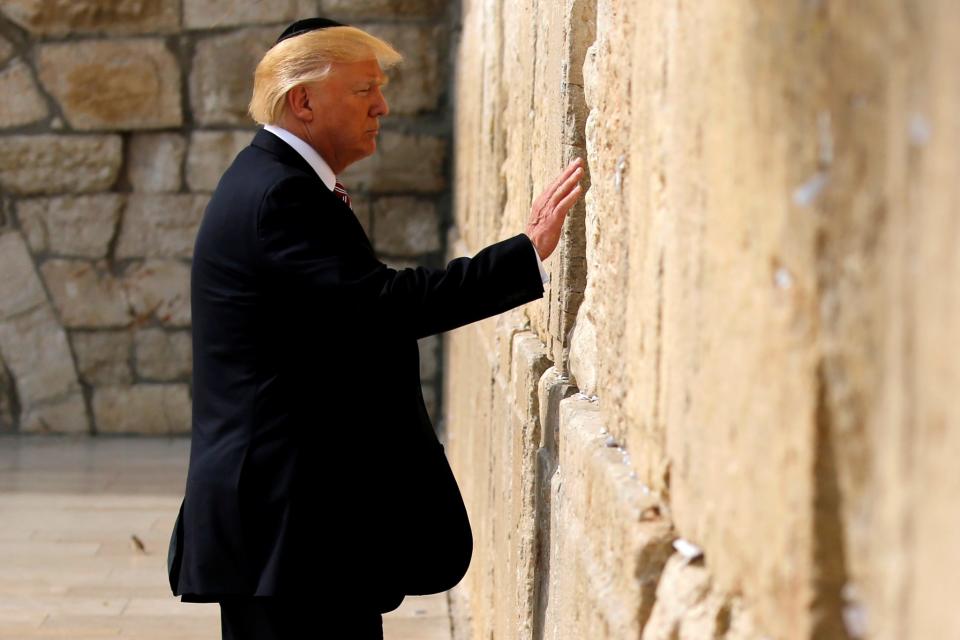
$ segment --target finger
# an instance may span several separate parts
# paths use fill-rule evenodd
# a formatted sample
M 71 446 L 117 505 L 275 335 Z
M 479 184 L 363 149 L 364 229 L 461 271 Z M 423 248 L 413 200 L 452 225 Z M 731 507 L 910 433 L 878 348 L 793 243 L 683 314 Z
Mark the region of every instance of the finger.
M 557 204 L 556 209 L 559 212 L 558 215 L 565 215 L 567 212 L 575 203 L 580 196 L 582 191 L 581 185 L 577 184 L 570 193 Z
M 581 164 L 582 166 L 582 159 L 576 156 L 557 177 L 548 189 L 551 196 L 555 192 L 557 188 L 565 182 L 573 173 L 579 169 L 582 171 Z
M 549 201 L 552 206 L 556 206 L 556 203 L 568 195 L 573 188 L 577 185 L 582 177 L 583 171 L 578 168 L 552 193 Z

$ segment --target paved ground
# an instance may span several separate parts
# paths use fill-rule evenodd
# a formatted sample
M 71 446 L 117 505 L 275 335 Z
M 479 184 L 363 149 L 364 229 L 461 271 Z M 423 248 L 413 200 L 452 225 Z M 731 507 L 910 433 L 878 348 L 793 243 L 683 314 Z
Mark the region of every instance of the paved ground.
M 170 534 L 182 496 L 189 450 L 189 439 L 106 437 L 0 436 L 0 640 L 44 638 L 159 640 L 208 640 L 220 638 L 219 605 L 182 603 L 170 594 L 166 572 L 166 553 Z M 408 597 L 398 609 L 384 616 L 384 640 L 450 640 L 446 593 L 423 597 Z

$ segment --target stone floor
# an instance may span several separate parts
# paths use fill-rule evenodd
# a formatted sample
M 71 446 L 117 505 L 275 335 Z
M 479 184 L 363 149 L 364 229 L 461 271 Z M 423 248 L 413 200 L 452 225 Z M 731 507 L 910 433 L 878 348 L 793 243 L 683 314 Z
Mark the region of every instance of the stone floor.
M 187 438 L 16 436 L 3 434 L 0 438 L 0 640 L 51 638 L 156 640 L 207 640 L 220 638 L 219 605 L 181 602 L 170 593 L 166 573 L 166 554 L 169 537 L 183 493 L 190 444 Z M 407 598 L 397 610 L 384 615 L 384 640 L 450 640 L 447 594 Z

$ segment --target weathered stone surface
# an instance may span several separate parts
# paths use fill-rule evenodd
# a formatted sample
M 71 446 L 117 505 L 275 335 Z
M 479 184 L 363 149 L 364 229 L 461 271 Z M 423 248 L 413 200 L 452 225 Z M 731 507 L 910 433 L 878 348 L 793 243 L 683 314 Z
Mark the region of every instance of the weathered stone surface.
M 335 15 L 343 19 L 354 19 L 359 18 L 382 19 L 386 16 L 392 16 L 418 18 L 440 16 L 448 5 L 442 0 L 322 0 L 322 7 L 325 14 Z
M 18 412 L 15 409 L 15 391 L 14 382 L 12 377 L 7 370 L 2 358 L 2 353 L 0 353 L 0 433 L 10 432 L 14 429 Z
M 125 197 L 117 193 L 97 195 L 23 199 L 17 203 L 16 212 L 22 230 L 33 253 L 51 253 L 57 255 L 92 258 L 96 259 L 106 257 L 110 242 L 114 237 Z
M 163 434 L 185 433 L 190 431 L 191 403 L 187 384 L 137 384 L 130 386 L 110 386 L 95 388 L 93 396 L 93 412 L 97 431 L 101 433 L 130 433 Z
M 221 124 L 234 125 L 249 125 L 253 122 L 246 113 L 253 87 L 253 71 L 262 56 L 273 44 L 278 34 L 276 28 L 254 28 L 203 38 L 197 42 L 189 81 L 190 87 L 190 100 L 195 121 L 201 125 Z M 232 64 L 223 64 L 227 58 Z
M 192 352 L 191 335 L 189 331 L 167 331 L 157 328 L 150 328 L 137 331 L 135 342 L 135 365 L 138 376 L 142 379 L 154 381 L 171 381 L 190 378 L 192 370 Z
M 418 340 L 418 344 L 420 356 L 420 376 L 423 381 L 433 381 L 437 374 L 439 367 L 440 343 L 440 337 L 437 335 L 433 335 Z
M 28 310 L 45 304 L 47 300 L 42 283 L 38 277 L 32 260 L 22 237 L 15 230 L 0 234 L 0 271 L 3 275 L 0 279 L 0 321 Z
M 116 250 L 117 258 L 150 257 L 191 257 L 198 227 L 210 196 L 200 194 L 132 194 L 128 200 Z
M 74 128 L 84 130 L 123 129 L 146 129 L 178 126 L 182 123 L 179 64 L 162 40 L 121 40 L 87 41 L 41 45 L 38 54 L 39 76 L 45 87 L 60 104 L 65 117 Z
M 248 129 L 238 131 L 195 131 L 191 136 L 186 172 L 187 182 L 192 191 L 213 191 L 224 172 L 242 149 L 249 145 L 253 135 Z
M 66 397 L 47 402 L 41 405 L 29 407 L 22 414 L 20 418 L 20 431 L 26 433 L 57 433 L 80 434 L 84 435 L 90 433 L 90 425 L 85 401 L 81 392 L 75 392 Z
M 178 134 L 158 133 L 160 134 L 136 134 L 131 139 L 128 153 L 127 168 L 127 178 L 134 191 L 153 192 L 164 192 L 179 191 L 182 182 L 183 164 L 186 147 L 186 140 Z
M 168 32 L 177 29 L 180 19 L 180 0 L 3 0 L 0 9 L 6 16 L 35 35 L 48 36 L 60 36 L 72 33 L 118 33 L 122 34 Z
M 28 312 L 0 322 L 0 351 L 8 368 L 15 378 L 18 397 L 22 411 L 26 412 L 45 401 L 59 398 L 79 390 L 74 364 L 65 333 L 57 321 L 48 305 L 42 305 Z
M 0 103 L 0 128 L 14 127 L 28 124 L 45 119 L 49 114 L 49 110 L 27 66 L 21 60 L 16 60 L 0 72 L 0 93 L 5 97 Z
M 386 41 L 405 57 L 401 64 L 388 71 L 389 83 L 383 90 L 391 115 L 413 115 L 437 109 L 441 93 L 445 87 L 445 76 L 442 71 L 445 65 L 447 45 L 446 35 L 449 31 L 445 25 L 397 24 L 370 24 L 363 28 L 370 33 Z
M 440 218 L 435 204 L 430 200 L 400 196 L 378 198 L 373 204 L 374 234 L 374 247 L 377 252 L 400 256 L 415 256 L 423 253 L 440 250 L 441 245 Z
M 14 45 L 7 39 L 0 35 L 0 65 L 5 64 L 14 55 L 15 49 Z
M 182 262 L 170 260 L 153 260 L 131 265 L 125 272 L 123 278 L 126 291 L 137 323 L 143 323 L 154 319 L 167 326 L 176 327 L 186 327 L 190 325 L 190 267 Z
M 0 137 L 0 187 L 15 195 L 70 193 L 81 193 L 106 190 L 115 183 L 122 158 L 122 147 L 120 137 L 115 135 L 92 136 L 86 135 L 53 135 L 44 134 Z
M 263 23 L 276 23 L 291 22 L 297 19 L 316 16 L 316 2 L 312 0 L 273 0 L 269 2 L 250 2 L 246 0 L 184 0 L 184 25 L 190 29 L 200 29 Z
M 72 328 L 103 328 L 128 326 L 131 321 L 130 309 L 122 283 L 108 272 L 104 265 L 82 260 L 52 259 L 41 264 L 40 270 L 64 326 Z
M 448 143 L 444 138 L 422 134 L 410 134 L 381 130 L 378 142 L 378 149 L 373 155 L 350 166 L 338 177 L 348 190 L 366 190 L 374 193 L 396 191 L 406 191 L 424 193 L 437 193 L 446 188 L 444 169 Z
M 70 337 L 77 364 L 77 370 L 82 380 L 90 385 L 106 385 L 129 384 L 133 379 L 130 363 L 132 358 L 133 340 L 130 330 L 118 331 L 72 331 Z

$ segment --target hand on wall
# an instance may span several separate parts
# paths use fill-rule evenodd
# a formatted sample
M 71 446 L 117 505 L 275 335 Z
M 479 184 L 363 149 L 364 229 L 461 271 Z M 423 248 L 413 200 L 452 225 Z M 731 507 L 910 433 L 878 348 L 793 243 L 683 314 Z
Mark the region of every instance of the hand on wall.
M 579 181 L 583 174 L 582 159 L 578 157 L 571 161 L 563 172 L 553 181 L 533 203 L 531 214 L 525 233 L 529 236 L 541 260 L 546 259 L 556 249 L 566 214 L 583 193 Z

